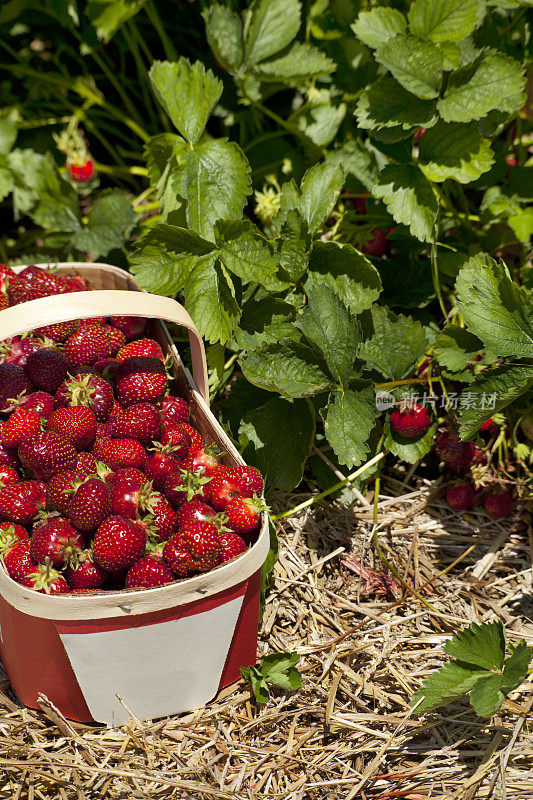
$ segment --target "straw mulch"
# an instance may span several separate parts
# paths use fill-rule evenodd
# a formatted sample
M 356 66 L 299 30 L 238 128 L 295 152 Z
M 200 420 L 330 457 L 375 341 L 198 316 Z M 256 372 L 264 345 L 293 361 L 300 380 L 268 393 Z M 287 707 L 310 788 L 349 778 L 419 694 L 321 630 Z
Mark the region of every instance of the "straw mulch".
M 436 610 L 431 610 L 382 573 L 370 543 L 373 531 L 371 497 L 359 496 L 353 506 L 325 502 L 284 521 L 279 527 L 280 549 L 260 633 L 260 653 L 295 650 L 301 655 L 302 688 L 292 694 L 273 689 L 270 704 L 259 708 L 243 680 L 223 691 L 215 701 L 199 711 L 146 724 L 134 718 L 124 728 L 112 730 L 69 723 L 44 703 L 42 713 L 21 708 L 5 679 L 0 697 L 0 798 L 19 800 L 26 798 L 117 798 L 222 798 L 351 799 L 494 798 L 498 800 L 527 800 L 533 793 L 533 742 L 528 712 L 532 705 L 531 678 L 510 696 L 497 716 L 487 722 L 476 717 L 466 700 L 419 717 L 408 704 L 423 678 L 443 662 L 442 642 L 454 629 L 472 621 L 503 620 L 511 642 L 533 642 L 532 533 L 517 517 L 499 523 L 480 510 L 459 516 L 437 498 L 434 484 L 397 473 L 383 479 L 379 505 L 379 538 L 385 555 Z M 280 510 L 306 498 L 277 496 L 271 503 Z M 457 565 L 439 579 L 434 576 L 459 559 Z

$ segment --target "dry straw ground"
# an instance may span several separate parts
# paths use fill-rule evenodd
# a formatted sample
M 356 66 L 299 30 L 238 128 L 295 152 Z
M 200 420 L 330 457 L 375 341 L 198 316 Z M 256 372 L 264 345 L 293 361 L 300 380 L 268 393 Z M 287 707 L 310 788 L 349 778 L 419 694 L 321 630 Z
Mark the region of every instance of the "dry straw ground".
M 281 547 L 260 633 L 260 652 L 298 650 L 304 685 L 292 694 L 274 690 L 269 706 L 258 708 L 243 681 L 227 689 L 205 709 L 147 724 L 133 718 L 123 729 L 111 730 L 68 723 L 45 703 L 41 714 L 21 707 L 5 680 L 0 687 L 0 799 L 169 798 L 258 798 L 370 800 L 439 798 L 529 800 L 533 795 L 533 754 L 531 678 L 514 693 L 491 722 L 478 719 L 465 701 L 420 717 L 409 708 L 409 700 L 425 676 L 442 662 L 442 641 L 459 625 L 501 618 L 514 644 L 523 637 L 533 644 L 532 533 L 517 517 L 498 523 L 481 510 L 460 517 L 438 498 L 435 485 L 397 472 L 383 479 L 379 505 L 379 538 L 385 553 L 413 585 L 420 587 L 460 558 L 456 566 L 420 591 L 438 611 L 431 611 L 417 599 L 401 593 L 396 585 L 359 565 L 375 566 L 371 542 L 373 530 L 371 499 L 360 496 L 354 507 L 324 502 L 283 521 L 279 529 Z M 280 509 L 305 498 L 276 496 L 272 505 Z

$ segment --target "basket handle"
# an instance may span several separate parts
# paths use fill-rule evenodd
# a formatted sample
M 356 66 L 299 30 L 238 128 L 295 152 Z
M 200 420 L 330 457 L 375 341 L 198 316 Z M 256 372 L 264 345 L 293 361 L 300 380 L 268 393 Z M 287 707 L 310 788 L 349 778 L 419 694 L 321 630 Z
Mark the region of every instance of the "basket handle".
M 50 296 L 22 303 L 8 308 L 0 312 L 0 341 L 24 333 L 34 328 L 67 321 L 97 316 L 140 316 L 174 323 L 188 329 L 191 348 L 192 368 L 194 380 L 203 399 L 209 404 L 209 394 L 207 365 L 204 344 L 199 332 L 185 308 L 172 298 L 141 292 L 122 290 L 104 290 L 84 291 Z

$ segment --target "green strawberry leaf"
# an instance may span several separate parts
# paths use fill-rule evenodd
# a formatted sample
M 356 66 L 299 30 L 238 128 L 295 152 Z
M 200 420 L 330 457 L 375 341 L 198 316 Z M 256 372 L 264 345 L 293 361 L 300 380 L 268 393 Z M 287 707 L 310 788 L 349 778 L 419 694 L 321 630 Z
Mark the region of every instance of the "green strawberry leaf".
M 499 264 L 485 254 L 479 254 L 469 259 L 460 271 L 456 282 L 457 308 L 465 320 L 469 330 L 480 338 L 491 352 L 499 356 L 514 356 L 522 358 L 533 358 L 533 295 L 525 289 L 518 287 L 511 279 L 508 269 L 503 263 Z
M 345 116 L 347 107 L 344 103 L 333 105 L 328 102 L 322 103 L 308 102 L 296 110 L 288 119 L 288 124 L 300 131 L 319 147 L 325 147 L 334 139 Z
M 480 135 L 471 125 L 452 123 L 446 123 L 440 120 L 435 126 L 426 132 L 420 142 L 419 151 L 419 166 L 426 177 L 431 181 L 441 182 L 451 177 L 461 183 L 470 183 L 489 170 L 495 160 L 489 142 Z
M 434 352 L 437 359 L 440 364 L 453 372 L 465 369 L 468 365 L 483 349 L 483 344 L 479 338 L 465 329 L 457 325 L 448 324 L 437 335 L 434 342 Z
M 470 703 L 476 712 L 481 717 L 491 717 L 499 710 L 505 698 L 505 693 L 501 690 L 502 676 L 497 674 L 488 674 L 478 679 L 472 688 L 470 694 Z
M 292 341 L 283 341 L 273 345 L 266 345 L 240 357 L 239 363 L 246 378 L 253 384 L 269 391 L 279 392 L 283 396 L 296 398 L 312 396 L 327 390 L 331 387 L 331 381 L 325 372 L 323 367 L 317 363 L 317 357 L 311 348 L 301 343 Z
M 362 11 L 355 22 L 351 27 L 357 38 L 369 47 L 375 49 L 390 39 L 394 38 L 398 34 L 402 34 L 406 32 L 407 24 L 404 16 L 397 10 L 393 8 L 373 8 L 369 11 Z
M 136 216 L 130 200 L 126 197 L 125 193 L 119 190 L 108 190 L 100 195 L 95 201 L 87 217 L 87 228 L 74 234 L 71 241 L 75 248 L 92 254 L 96 258 L 107 255 L 112 249 L 120 248 L 134 223 Z
M 240 667 L 241 676 L 251 684 L 252 690 L 257 701 L 262 704 L 267 704 L 270 699 L 270 692 L 267 683 L 262 674 L 254 665 L 250 667 Z
M 97 37 L 105 42 L 109 41 L 120 27 L 140 11 L 145 4 L 147 0 L 88 0 L 86 12 L 96 30 Z
M 375 58 L 381 65 L 390 70 L 394 78 L 409 92 L 422 99 L 432 99 L 438 96 L 442 81 L 443 73 L 442 56 L 438 48 L 429 43 L 408 35 L 400 34 L 380 44 L 375 52 Z
M 7 155 L 11 150 L 16 140 L 18 133 L 17 125 L 16 122 L 17 114 L 14 110 L 6 112 L 5 111 L 0 114 L 0 155 Z
M 298 32 L 300 25 L 300 17 L 301 7 L 298 0 L 256 0 L 251 5 L 245 18 L 245 60 L 247 65 L 253 65 L 276 54 L 290 44 Z
M 15 149 L 8 154 L 7 163 L 12 175 L 13 213 L 16 222 L 32 209 L 39 197 L 37 186 L 42 163 L 47 157 L 30 149 Z
M 324 417 L 324 425 L 327 439 L 337 456 L 340 463 L 350 468 L 362 464 L 370 449 L 369 438 L 376 419 L 380 413 L 376 406 L 374 387 L 369 385 L 359 389 L 350 389 L 335 393 L 332 400 L 327 407 Z
M 299 328 L 310 343 L 324 356 L 330 375 L 342 387 L 348 383 L 353 373 L 353 367 L 358 345 L 360 340 L 360 333 L 358 325 L 345 306 L 330 287 L 323 285 L 310 288 L 308 292 L 309 303 L 302 313 L 296 320 L 295 325 Z
M 434 191 L 430 183 L 419 168 L 411 164 L 387 165 L 382 171 L 372 191 L 374 196 L 383 200 L 389 212 L 394 218 L 396 222 L 408 225 L 412 235 L 422 241 L 429 241 L 433 239 L 434 226 L 437 218 L 438 204 Z
M 304 468 L 314 440 L 315 432 L 315 415 L 313 406 L 308 400 L 302 399 L 288 400 L 281 397 L 274 397 L 260 407 L 243 415 L 239 430 L 239 442 L 246 462 L 258 468 L 267 482 L 276 487 L 289 491 L 295 488 L 302 480 Z
M 234 337 L 239 347 L 243 350 L 253 350 L 265 344 L 272 344 L 282 339 L 293 339 L 298 342 L 301 338 L 301 332 L 293 325 L 296 314 L 294 306 L 281 299 L 270 295 L 260 299 L 252 299 L 244 304 L 238 327 L 234 330 Z
M 289 181 L 282 186 L 279 211 L 274 221 L 277 228 L 280 232 L 286 222 L 289 212 L 294 209 L 298 211 L 307 224 L 311 234 L 316 233 L 330 215 L 344 183 L 344 175 L 341 167 L 326 161 L 315 165 L 306 172 L 301 182 L 301 186 L 299 190 L 293 180 Z
M 409 130 L 413 127 L 422 127 L 429 128 L 436 120 L 436 105 L 434 100 L 421 99 L 407 91 L 395 80 L 389 77 L 380 80 L 370 86 L 362 95 L 357 104 L 355 113 L 359 127 L 363 129 L 376 130 L 401 126 L 404 130 Z
M 506 364 L 491 370 L 481 373 L 467 389 L 462 391 L 459 401 L 459 413 L 460 433 L 461 439 L 468 440 L 473 438 L 482 423 L 511 404 L 516 399 L 528 391 L 533 385 L 533 365 L 518 365 Z
M 306 292 L 311 291 L 313 287 L 327 286 L 334 291 L 352 313 L 356 315 L 371 307 L 372 303 L 378 298 L 382 288 L 379 273 L 369 260 L 350 245 L 333 242 L 316 241 L 313 245 L 309 261 L 309 266 L 304 285 Z
M 446 653 L 461 662 L 488 670 L 499 670 L 503 668 L 506 646 L 506 637 L 503 622 L 499 621 L 480 624 L 472 623 L 469 628 L 461 630 L 451 639 L 445 642 L 443 648 Z
M 367 338 L 360 346 L 359 357 L 366 362 L 367 368 L 374 369 L 388 380 L 399 380 L 410 374 L 415 365 L 425 353 L 428 345 L 424 329 L 420 322 L 414 321 L 411 317 L 400 315 L 396 316 L 393 312 L 379 305 L 374 305 L 371 310 L 370 319 L 370 327 Z
M 216 59 L 226 70 L 234 72 L 241 66 L 244 56 L 242 22 L 238 15 L 225 5 L 213 4 L 202 12 L 205 23 L 207 40 Z
M 410 30 L 413 35 L 422 38 L 426 38 L 434 42 L 454 42 L 462 40 L 471 34 L 481 19 L 481 8 L 479 0 L 414 0 L 409 10 L 408 16 Z
M 286 53 L 276 58 L 261 63 L 255 66 L 254 74 L 263 82 L 278 82 L 296 86 L 302 83 L 308 83 L 310 78 L 317 78 L 327 75 L 336 69 L 336 64 L 319 49 L 306 43 L 294 42 Z
M 411 438 L 405 437 L 392 430 L 390 423 L 390 417 L 387 418 L 384 428 L 385 437 L 384 442 L 384 448 L 400 459 L 409 463 L 414 464 L 421 460 L 432 448 L 435 434 L 437 427 L 437 421 L 433 422 L 425 433 L 416 438 Z
M 273 653 L 262 658 L 260 670 L 265 679 L 268 683 L 273 684 L 285 689 L 296 689 L 300 687 L 302 683 L 302 678 L 300 673 L 295 666 L 300 661 L 300 656 L 295 652 L 288 653 Z
M 253 224 L 245 220 L 239 221 L 218 220 L 215 225 L 214 236 L 219 249 L 219 257 L 228 270 L 246 282 L 254 282 L 267 286 L 279 267 L 279 261 L 270 244 Z
M 224 343 L 230 340 L 240 317 L 240 310 L 233 293 L 233 288 L 228 277 L 217 264 L 215 252 L 198 258 L 195 265 L 189 274 L 184 287 L 185 302 L 186 307 L 202 336 L 211 343 L 218 342 Z
M 524 86 L 524 73 L 522 65 L 517 61 L 497 51 L 486 51 L 472 63 L 451 73 L 444 94 L 437 104 L 440 115 L 446 122 L 468 122 L 482 118 L 494 110 L 499 110 L 510 114 L 516 112 L 525 101 Z
M 185 139 L 192 144 L 197 143 L 202 135 L 208 120 L 222 93 L 223 85 L 210 70 L 206 71 L 204 65 L 198 60 L 192 66 L 186 58 L 182 57 L 176 62 L 154 61 L 149 74 L 155 94 L 172 122 Z
M 501 689 L 505 696 L 519 686 L 527 677 L 529 664 L 533 654 L 532 649 L 527 647 L 525 641 L 521 640 L 510 657 L 506 662 L 504 668 L 501 683 Z
M 379 172 L 375 154 L 368 149 L 360 139 L 355 139 L 344 142 L 341 147 L 328 154 L 328 163 L 339 165 L 348 175 L 352 175 L 370 192 Z
M 416 713 L 424 713 L 448 704 L 467 694 L 480 679 L 487 676 L 487 671 L 479 669 L 471 669 L 470 666 L 457 661 L 450 661 L 428 676 L 424 681 L 421 687 L 413 696 L 410 705 L 416 707 Z
M 81 216 L 78 195 L 74 187 L 65 179 L 61 177 L 49 154 L 39 161 L 39 169 L 32 182 L 37 198 L 37 202 L 30 212 L 31 217 L 37 225 L 49 230 L 76 232 L 82 230 Z
M 284 275 L 292 282 L 298 281 L 305 272 L 308 262 L 308 254 L 311 244 L 311 237 L 309 233 L 307 224 L 297 209 L 292 209 L 287 214 L 286 220 L 281 229 L 281 235 L 277 242 L 279 253 L 280 267 Z

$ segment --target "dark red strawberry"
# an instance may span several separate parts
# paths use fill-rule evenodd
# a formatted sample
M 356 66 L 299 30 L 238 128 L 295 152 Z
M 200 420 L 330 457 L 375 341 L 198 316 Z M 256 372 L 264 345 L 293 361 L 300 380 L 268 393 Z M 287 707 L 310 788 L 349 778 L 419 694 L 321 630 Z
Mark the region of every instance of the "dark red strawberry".
M 106 571 L 94 563 L 92 549 L 88 548 L 77 552 L 69 559 L 69 563 L 65 571 L 64 575 L 71 589 L 84 590 L 98 589 L 103 585 L 108 575 Z
M 2 441 L 5 447 L 10 448 L 16 448 L 26 438 L 40 431 L 41 427 L 41 418 L 36 412 L 23 408 L 19 408 L 10 415 L 5 424 L 2 437 Z
M 51 289 L 43 285 L 37 285 L 27 280 L 23 277 L 18 277 L 10 281 L 7 290 L 10 307 L 15 305 L 55 294 Z
M 118 361 L 114 358 L 107 358 L 96 361 L 93 366 L 94 370 L 102 376 L 106 380 L 112 380 L 121 362 Z
M 82 452 L 78 454 L 75 469 L 75 471 L 80 478 L 84 478 L 90 475 L 97 475 L 97 463 L 95 458 L 92 453 L 86 452 Z
M 15 581 L 22 583 L 25 575 L 33 570 L 36 565 L 30 554 L 30 542 L 28 538 L 21 538 L 5 550 L 3 554 L 3 561 L 9 575 Z
M 39 390 L 28 395 L 21 400 L 18 407 L 33 411 L 37 413 L 41 417 L 48 419 L 53 412 L 54 408 L 54 398 L 50 393 Z
M 464 442 L 457 436 L 447 431 L 437 436 L 436 445 L 436 449 L 441 457 L 455 472 L 460 473 L 464 472 L 470 467 L 475 451 L 475 447 L 473 442 Z
M 95 446 L 102 441 L 111 439 L 113 434 L 113 430 L 112 421 L 108 420 L 107 422 L 103 423 L 98 423 L 97 425 L 95 437 L 95 442 L 92 449 L 98 459 L 99 457 L 97 455 L 98 451 L 98 447 Z
M 210 477 L 226 469 L 218 460 L 219 452 L 214 445 L 210 445 L 204 449 L 188 455 L 182 462 L 182 468 L 195 472 L 202 471 L 205 476 Z
M 93 559 L 96 564 L 106 571 L 115 572 L 127 569 L 143 556 L 147 539 L 146 530 L 142 524 L 133 520 L 119 516 L 109 516 L 99 527 L 94 538 L 93 549 Z
M 239 555 L 247 550 L 247 546 L 245 542 L 238 534 L 231 531 L 224 531 L 226 532 L 221 532 L 219 536 L 223 551 L 222 562 L 226 562 Z
M 93 325 L 101 326 L 106 323 L 106 317 L 99 316 L 97 317 L 89 317 L 80 319 L 76 323 L 76 330 L 80 330 L 82 328 L 86 326 L 95 326 Z
M 7 295 L 7 294 L 2 291 L 0 291 L 0 311 L 5 309 L 9 307 L 9 301 Z
M 90 365 L 102 359 L 110 357 L 111 356 L 108 336 L 101 326 L 97 325 L 88 325 L 81 328 L 66 340 L 64 347 L 64 351 L 66 359 L 71 367 L 86 365 Z
M 0 264 L 0 291 L 5 292 L 9 282 L 17 277 L 16 273 L 8 265 Z
M 207 571 L 221 563 L 223 553 L 219 533 L 217 528 L 213 523 L 205 521 L 206 522 L 193 522 L 180 526 L 179 536 L 185 547 L 193 559 L 197 570 L 202 571 Z
M 141 444 L 146 445 L 151 443 L 159 437 L 161 430 L 161 425 L 159 413 L 156 407 L 149 403 L 138 403 L 140 404 L 131 405 L 120 411 L 117 415 L 113 417 L 113 436 L 119 438 L 124 438 L 128 437 L 138 440 Z
M 382 256 L 385 254 L 387 246 L 387 237 L 384 229 L 379 228 L 371 231 L 370 238 L 360 248 L 363 253 L 373 256 Z
M 51 394 L 55 392 L 61 383 L 65 380 L 67 373 L 67 362 L 63 354 L 56 349 L 50 348 L 41 348 L 29 356 L 25 367 L 25 372 L 28 377 L 37 388 Z
M 176 516 L 176 529 L 179 530 L 181 526 L 191 522 L 202 521 L 212 521 L 216 516 L 215 510 L 209 505 L 201 500 L 196 499 L 183 504 L 177 509 Z
M 233 467 L 227 470 L 225 474 L 231 473 L 231 475 L 237 477 L 243 488 L 243 496 L 253 496 L 253 494 L 261 495 L 263 491 L 263 479 L 259 470 L 255 467 L 242 465 L 244 466 Z
M 0 525 L 0 555 L 2 555 L 19 541 L 24 539 L 27 540 L 29 539 L 27 530 L 22 526 L 12 522 L 2 522 Z
M 176 576 L 184 578 L 192 575 L 199 571 L 195 561 L 188 550 L 185 542 L 178 533 L 164 544 L 163 554 L 163 558 L 165 562 Z
M 399 409 L 393 410 L 390 415 L 390 424 L 393 431 L 403 437 L 411 439 L 420 437 L 429 429 L 431 422 L 431 416 L 427 407 L 416 404 L 403 410 Z
M 110 502 L 111 514 L 126 517 L 132 519 L 136 519 L 141 509 L 142 500 L 147 498 L 151 491 L 151 487 L 144 482 L 134 478 L 130 479 L 124 478 L 113 483 L 110 492 Z
M 218 511 L 223 511 L 232 498 L 245 496 L 252 497 L 254 492 L 246 493 L 238 477 L 232 474 L 232 470 L 219 472 L 213 476 L 206 489 L 206 496 L 209 503 Z
M 172 448 L 166 449 L 164 445 L 156 444 L 154 454 L 147 457 L 144 467 L 145 473 L 149 480 L 153 482 L 154 488 L 159 491 L 163 489 L 165 480 L 172 476 L 178 475 L 180 470 L 180 462 L 174 457 Z
M 67 506 L 67 515 L 74 526 L 81 531 L 89 531 L 97 528 L 111 512 L 110 491 L 105 482 L 96 478 L 88 478 L 76 489 Z
M 126 581 L 126 588 L 136 588 L 141 587 L 150 588 L 167 584 L 175 580 L 174 575 L 162 560 L 149 555 L 138 560 L 128 571 Z
M 485 507 L 490 514 L 497 518 L 504 518 L 508 516 L 514 508 L 515 504 L 513 496 L 511 491 L 498 490 L 497 489 L 490 492 L 484 499 L 484 503 Z
M 74 469 L 77 457 L 76 449 L 66 439 L 52 431 L 39 432 L 23 440 L 18 448 L 18 456 L 25 467 L 34 471 L 37 478 L 47 481 L 57 474 L 67 470 Z
M 467 510 L 473 506 L 476 499 L 476 495 L 474 487 L 469 483 L 461 483 L 449 487 L 446 492 L 446 499 L 450 506 L 456 510 L 461 511 Z
M 74 292 L 91 290 L 93 288 L 87 280 L 78 274 L 68 275 L 63 276 L 63 280 L 64 280 L 67 287 L 67 292 Z
M 22 393 L 29 394 L 34 391 L 34 387 L 21 366 L 8 363 L 4 363 L 0 365 L 0 413 L 5 413 L 11 410 L 12 406 L 12 401 L 20 397 Z
M 51 294 L 60 294 L 65 292 L 66 286 L 64 279 L 53 272 L 34 265 L 30 265 L 22 270 L 17 277 L 26 280 L 35 286 L 42 286 L 48 289 Z
M 28 480 L 9 485 L 0 491 L 0 517 L 22 525 L 29 525 L 37 515 L 39 506 L 44 504 L 46 496 L 46 486 L 43 482 L 35 480 Z
M 80 477 L 76 470 L 67 470 L 60 473 L 52 477 L 46 485 L 46 508 L 51 511 L 57 511 L 66 516 L 69 501 L 73 494 L 77 483 L 79 483 Z
M 205 499 L 206 495 L 206 485 L 212 479 L 204 475 L 199 471 L 197 472 L 185 470 L 180 470 L 179 474 L 168 477 L 164 482 L 163 489 L 164 493 L 174 507 L 177 508 L 186 502 L 189 502 L 195 499 Z
M 114 470 L 132 467 L 139 469 L 142 468 L 146 460 L 146 451 L 142 445 L 134 439 L 126 438 L 120 439 L 100 439 L 96 441 L 93 449 L 93 453 L 97 459 L 107 464 Z
M 188 404 L 183 398 L 167 395 L 160 400 L 159 409 L 163 429 L 173 428 L 180 424 L 188 421 L 190 414 L 190 409 Z
M 105 379 L 98 375 L 79 372 L 61 384 L 55 394 L 56 407 L 77 406 L 86 406 L 93 411 L 98 422 L 104 422 L 108 420 L 113 409 L 114 399 L 112 387 Z
M 499 431 L 499 427 L 491 417 L 489 419 L 482 423 L 479 429 L 480 432 L 487 435 L 491 437 L 495 436 Z
M 140 357 L 147 356 L 156 358 L 163 362 L 164 362 L 165 358 L 160 346 L 155 340 L 149 339 L 138 339 L 132 341 L 122 347 L 117 354 L 117 359 L 122 362 L 131 357 Z
M 13 468 L 9 466 L 5 465 L 0 465 L 0 489 L 8 485 L 20 482 L 20 476 L 17 471 Z
M 264 505 L 261 499 L 257 497 L 251 498 L 234 498 L 230 500 L 225 509 L 225 513 L 226 519 L 225 524 L 233 531 L 240 534 L 247 534 L 256 528 L 260 521 L 261 514 L 264 509 Z
M 26 573 L 21 581 L 24 586 L 31 588 L 40 593 L 53 594 L 68 593 L 70 589 L 64 577 L 56 570 L 49 565 L 37 564 L 31 571 Z
M 93 442 L 96 436 L 97 425 L 96 418 L 92 410 L 84 406 L 72 406 L 65 408 L 59 408 L 54 411 L 48 421 L 48 429 L 55 432 L 71 443 L 78 451 L 87 449 Z
M 133 316 L 115 316 L 110 318 L 110 323 L 115 327 L 122 331 L 128 341 L 139 338 L 145 331 L 147 324 L 147 319 Z
M 107 324 L 103 324 L 102 329 L 107 334 L 109 345 L 109 353 L 113 358 L 118 352 L 125 345 L 126 339 L 123 333 L 119 329 Z
M 30 552 L 33 559 L 37 562 L 45 563 L 46 558 L 49 558 L 52 565 L 57 568 L 65 566 L 70 555 L 77 548 L 83 548 L 85 544 L 83 537 L 72 525 L 68 520 L 58 516 L 50 516 L 47 521 L 34 527 L 30 543 Z
M 82 162 L 77 162 L 67 161 L 65 165 L 68 174 L 73 181 L 79 184 L 85 184 L 91 181 L 95 175 L 95 167 L 92 159 L 87 159 Z
M 118 401 L 124 406 L 147 402 L 156 402 L 165 394 L 167 387 L 167 378 L 164 363 L 157 358 L 149 356 L 130 357 L 122 362 L 115 373 L 115 385 Z
M 144 524 L 149 535 L 159 542 L 165 541 L 172 537 L 175 528 L 176 520 L 176 514 L 166 497 L 158 492 L 152 492 L 147 499 L 142 501 L 142 509 L 147 512 L 141 519 Z
M 26 336 L 16 336 L 1 343 L 0 347 L 1 361 L 18 365 L 24 367 L 30 354 L 36 351 L 44 346 L 43 340 L 34 336 L 24 335 Z
M 70 336 L 75 332 L 77 325 L 76 321 L 67 321 L 69 322 L 55 323 L 37 328 L 34 332 L 36 336 L 48 339 L 57 344 L 63 343 Z

